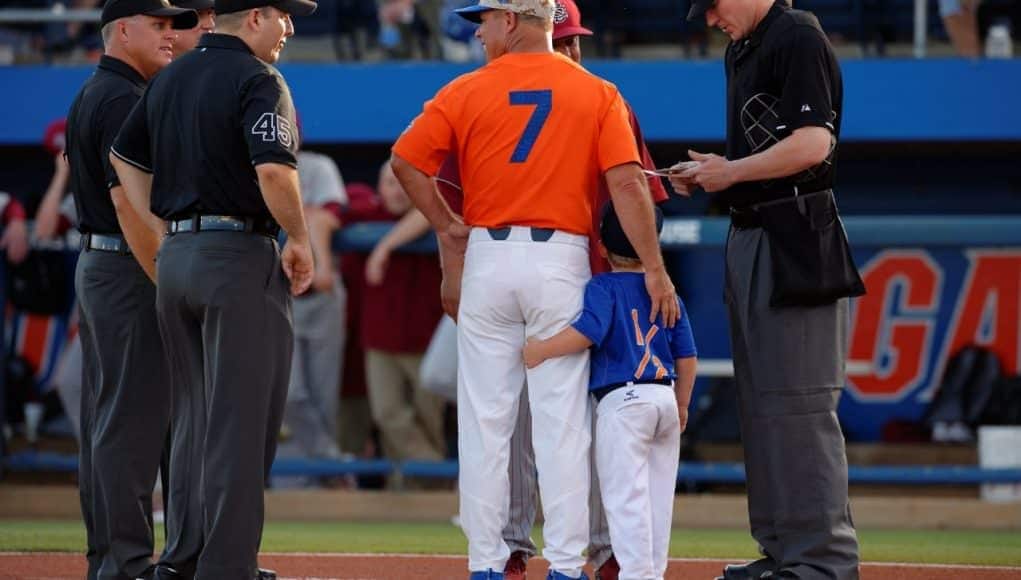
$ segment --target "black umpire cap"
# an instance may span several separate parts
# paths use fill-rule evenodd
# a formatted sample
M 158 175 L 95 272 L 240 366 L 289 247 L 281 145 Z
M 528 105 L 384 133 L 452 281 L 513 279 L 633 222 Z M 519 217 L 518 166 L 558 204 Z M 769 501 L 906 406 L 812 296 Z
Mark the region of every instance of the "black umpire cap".
M 169 17 L 173 19 L 173 29 L 191 29 L 198 25 L 198 17 L 196 11 L 186 8 L 173 7 L 168 0 L 107 0 L 103 8 L 101 16 L 101 25 L 104 26 L 118 19 L 139 15 L 145 15 L 157 17 Z
M 317 8 L 317 2 L 312 0 L 215 0 L 215 10 L 216 14 L 222 14 L 238 12 L 266 6 L 272 6 L 291 15 L 305 16 L 313 13 Z
M 215 0 L 171 0 L 173 5 L 194 10 L 204 10 L 213 9 L 214 7 Z
M 690 21 L 694 20 L 704 15 L 704 13 L 716 3 L 716 0 L 692 0 L 691 3 L 690 9 L 687 16 L 687 20 Z
M 627 237 L 616 213 L 612 200 L 606 203 L 601 214 L 600 229 L 600 237 L 603 244 L 610 253 L 623 257 L 637 259 L 639 256 Z M 657 206 L 653 206 L 655 217 L 655 224 L 657 235 L 662 231 L 664 217 L 661 209 Z

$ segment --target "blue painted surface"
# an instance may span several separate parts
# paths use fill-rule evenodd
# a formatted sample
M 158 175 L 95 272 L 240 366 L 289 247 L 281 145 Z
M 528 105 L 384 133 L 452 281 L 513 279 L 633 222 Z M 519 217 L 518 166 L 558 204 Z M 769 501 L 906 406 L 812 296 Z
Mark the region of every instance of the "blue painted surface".
M 844 141 L 916 141 L 1021 140 L 1021 108 L 1014 106 L 1021 91 L 1021 60 L 985 60 L 941 59 L 911 60 L 888 59 L 843 61 L 845 97 Z M 421 109 L 422 104 L 444 84 L 475 66 L 441 63 L 384 63 L 372 64 L 286 65 L 282 67 L 303 117 L 308 143 L 391 143 Z M 592 61 L 585 61 L 588 69 L 616 83 L 641 118 L 645 137 L 651 141 L 722 141 L 724 132 L 724 74 L 720 61 Z M 0 128 L 0 144 L 31 144 L 39 142 L 47 123 L 65 114 L 76 92 L 91 71 L 88 67 L 24 67 L 0 67 L 0 109 L 5 113 Z

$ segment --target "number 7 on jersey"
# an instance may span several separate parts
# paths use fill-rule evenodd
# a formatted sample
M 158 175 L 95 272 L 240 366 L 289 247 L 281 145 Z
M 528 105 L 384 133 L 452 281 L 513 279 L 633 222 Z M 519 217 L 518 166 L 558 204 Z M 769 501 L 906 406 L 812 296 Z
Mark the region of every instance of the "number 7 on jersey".
M 525 163 L 552 109 L 552 90 L 548 89 L 541 90 L 513 91 L 509 92 L 510 105 L 514 106 L 527 105 L 534 105 L 535 108 L 511 157 L 510 163 Z

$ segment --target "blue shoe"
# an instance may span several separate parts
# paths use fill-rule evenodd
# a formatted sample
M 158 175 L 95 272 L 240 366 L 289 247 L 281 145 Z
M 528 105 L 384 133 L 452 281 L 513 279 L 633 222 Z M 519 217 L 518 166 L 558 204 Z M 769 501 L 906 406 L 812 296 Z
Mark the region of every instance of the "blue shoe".
M 497 572 L 490 569 L 486 571 L 476 571 L 470 573 L 469 580 L 504 580 L 504 574 L 501 572 Z
M 547 577 L 547 580 L 589 580 L 586 574 L 583 572 L 579 578 L 573 578 L 562 573 L 550 570 Z

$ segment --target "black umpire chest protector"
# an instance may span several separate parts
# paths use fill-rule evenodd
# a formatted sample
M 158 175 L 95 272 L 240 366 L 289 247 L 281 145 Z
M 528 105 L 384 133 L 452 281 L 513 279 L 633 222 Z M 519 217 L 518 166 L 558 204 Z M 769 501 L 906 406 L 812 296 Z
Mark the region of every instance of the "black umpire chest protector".
M 725 61 L 727 77 L 727 135 L 726 158 L 740 159 L 767 149 L 801 127 L 818 126 L 827 128 L 833 136 L 829 157 L 820 165 L 796 175 L 774 180 L 742 183 L 718 194 L 727 205 L 740 207 L 793 195 L 794 187 L 805 193 L 833 189 L 835 173 L 834 160 L 842 116 L 842 81 L 840 69 L 831 47 L 815 16 L 810 13 L 788 8 L 783 0 L 778 0 L 752 33 L 728 46 Z

